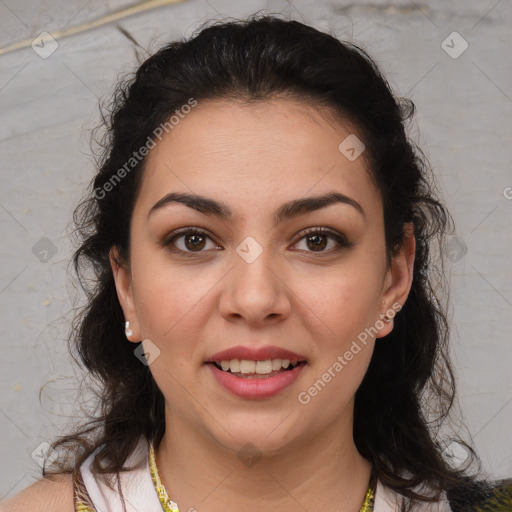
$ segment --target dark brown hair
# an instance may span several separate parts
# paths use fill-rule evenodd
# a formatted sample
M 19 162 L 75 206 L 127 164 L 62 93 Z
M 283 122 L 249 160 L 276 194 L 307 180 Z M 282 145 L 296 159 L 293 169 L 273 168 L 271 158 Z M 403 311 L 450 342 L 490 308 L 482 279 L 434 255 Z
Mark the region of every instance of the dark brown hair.
M 443 272 L 432 251 L 451 227 L 451 218 L 434 193 L 431 174 L 426 158 L 406 134 L 406 122 L 415 114 L 412 101 L 395 97 L 373 60 L 359 47 L 296 21 L 286 21 L 275 17 L 254 15 L 245 20 L 211 24 L 186 41 L 171 42 L 145 61 L 133 76 L 119 83 L 108 115 L 103 118 L 107 133 L 98 169 L 87 198 L 76 208 L 74 218 L 80 245 L 72 259 L 89 301 L 77 319 L 71 340 L 73 352 L 100 385 L 99 413 L 76 433 L 58 440 L 53 446 L 73 451 L 77 465 L 98 446 L 94 467 L 96 473 L 119 472 L 141 435 L 158 445 L 165 430 L 163 397 L 148 368 L 134 356 L 134 345 L 125 339 L 123 312 L 119 304 L 109 259 L 109 250 L 116 245 L 123 263 L 129 263 L 130 221 L 146 160 L 142 159 L 111 187 L 105 186 L 154 133 L 155 129 L 193 98 L 197 101 L 224 98 L 245 101 L 261 101 L 286 95 L 308 104 L 324 107 L 352 123 L 366 147 L 370 171 L 381 192 L 384 208 L 386 244 L 389 258 L 404 239 L 404 225 L 413 223 L 417 247 L 411 294 L 396 317 L 393 332 L 376 344 L 369 368 L 355 396 L 354 437 L 358 451 L 371 462 L 381 483 L 412 499 L 429 500 L 411 489 L 424 482 L 437 492 L 473 485 L 466 468 L 451 467 L 443 455 L 444 442 L 440 442 L 439 427 L 449 413 L 455 394 L 454 378 L 448 356 L 448 328 L 445 305 L 438 297 L 438 285 L 443 283 Z M 469 462 L 478 459 L 468 444 Z

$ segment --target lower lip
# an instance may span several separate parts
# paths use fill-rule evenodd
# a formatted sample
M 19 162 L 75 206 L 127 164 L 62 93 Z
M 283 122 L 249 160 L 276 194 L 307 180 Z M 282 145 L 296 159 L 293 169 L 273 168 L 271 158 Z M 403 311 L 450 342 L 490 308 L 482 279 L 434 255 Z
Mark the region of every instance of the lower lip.
M 226 389 L 238 397 L 250 399 L 257 399 L 273 397 L 278 394 L 293 383 L 298 377 L 306 363 L 302 362 L 292 370 L 286 371 L 271 377 L 265 378 L 249 378 L 237 377 L 230 373 L 220 370 L 213 364 L 207 364 L 216 380 Z

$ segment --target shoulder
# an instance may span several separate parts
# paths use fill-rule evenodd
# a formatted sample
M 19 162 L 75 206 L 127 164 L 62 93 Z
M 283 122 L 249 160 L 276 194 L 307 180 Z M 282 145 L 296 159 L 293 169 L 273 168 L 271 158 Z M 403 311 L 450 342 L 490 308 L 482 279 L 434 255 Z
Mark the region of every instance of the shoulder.
M 60 474 L 46 477 L 39 480 L 10 499 L 0 503 L 0 512 L 25 512 L 31 510 L 37 510 L 40 512 L 74 512 L 73 491 L 73 480 L 71 474 Z

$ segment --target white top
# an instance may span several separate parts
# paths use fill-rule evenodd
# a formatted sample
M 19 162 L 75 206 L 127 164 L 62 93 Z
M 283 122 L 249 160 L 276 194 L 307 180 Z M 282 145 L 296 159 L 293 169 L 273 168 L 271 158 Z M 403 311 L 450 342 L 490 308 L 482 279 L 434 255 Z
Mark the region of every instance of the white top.
M 149 468 L 148 453 L 148 445 L 145 439 L 141 438 L 136 448 L 127 460 L 126 466 L 134 467 L 131 471 L 120 472 L 120 481 L 127 512 L 162 512 L 162 507 L 154 486 Z M 101 480 L 96 479 L 90 469 L 93 453 L 84 462 L 80 469 L 83 481 L 96 510 L 103 512 L 119 512 L 123 511 L 121 498 L 118 493 L 113 491 Z M 389 488 L 382 485 L 380 481 L 377 482 L 373 512 L 396 512 L 401 510 L 401 505 L 405 498 Z M 426 503 L 418 505 L 413 512 L 453 512 L 444 493 L 442 499 L 439 503 Z

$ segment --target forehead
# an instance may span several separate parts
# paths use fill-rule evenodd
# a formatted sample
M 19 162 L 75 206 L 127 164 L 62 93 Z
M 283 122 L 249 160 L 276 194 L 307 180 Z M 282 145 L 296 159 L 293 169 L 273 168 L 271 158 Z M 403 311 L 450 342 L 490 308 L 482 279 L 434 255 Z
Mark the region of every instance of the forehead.
M 340 151 L 339 146 L 347 137 L 354 136 L 354 128 L 325 109 L 290 99 L 275 99 L 249 103 L 225 99 L 202 101 L 187 114 L 156 144 L 147 157 L 138 203 L 148 209 L 165 194 L 172 191 L 189 192 L 216 197 L 232 204 L 236 215 L 243 216 L 245 207 L 268 209 L 271 203 L 283 202 L 292 198 L 321 193 L 335 189 L 363 203 L 379 201 L 380 197 L 368 170 L 364 153 L 352 162 Z

